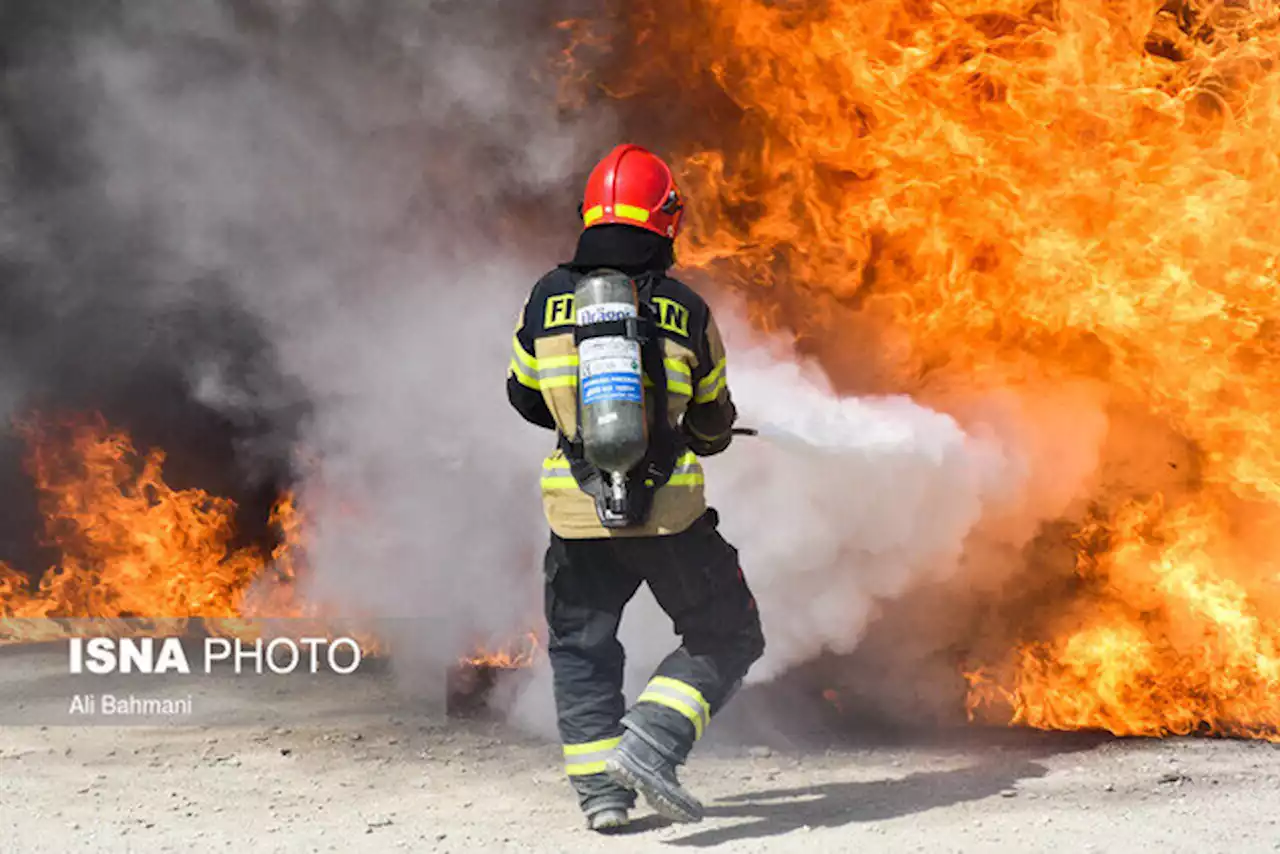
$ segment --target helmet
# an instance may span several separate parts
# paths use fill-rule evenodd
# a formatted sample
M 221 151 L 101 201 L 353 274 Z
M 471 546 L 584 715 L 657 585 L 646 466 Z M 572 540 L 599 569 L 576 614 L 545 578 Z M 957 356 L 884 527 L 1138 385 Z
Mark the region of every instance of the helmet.
M 640 146 L 625 143 L 617 147 L 596 165 L 588 179 L 580 211 L 585 229 L 604 224 L 625 224 L 645 229 L 673 240 L 678 233 L 683 206 L 672 172 L 663 160 Z

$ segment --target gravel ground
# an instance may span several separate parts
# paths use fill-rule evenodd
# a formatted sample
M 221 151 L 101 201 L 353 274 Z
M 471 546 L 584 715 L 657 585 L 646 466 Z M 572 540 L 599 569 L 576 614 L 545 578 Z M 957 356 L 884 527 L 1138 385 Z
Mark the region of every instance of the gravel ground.
M 414 711 L 373 680 L 331 695 L 329 703 L 278 697 L 273 717 L 288 723 L 192 726 L 0 726 L 0 850 L 7 852 L 131 851 L 378 852 L 395 851 L 655 851 L 680 847 L 736 851 L 1173 852 L 1280 851 L 1280 754 L 1269 744 L 1204 740 L 1118 740 L 1099 736 L 982 730 L 924 734 L 877 745 L 860 736 L 831 737 L 814 749 L 712 744 L 701 746 L 682 776 L 708 804 L 708 818 L 699 825 L 671 826 L 641 808 L 629 834 L 606 839 L 587 833 L 561 773 L 558 745 L 486 719 L 454 720 Z M 35 686 L 50 662 L 32 660 L 18 668 L 5 659 L 1 689 L 11 698 L 18 685 Z

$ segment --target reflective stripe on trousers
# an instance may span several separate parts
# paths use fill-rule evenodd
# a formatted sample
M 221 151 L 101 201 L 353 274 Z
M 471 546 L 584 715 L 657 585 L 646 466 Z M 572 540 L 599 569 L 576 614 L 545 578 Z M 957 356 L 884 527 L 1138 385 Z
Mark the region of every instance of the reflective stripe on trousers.
M 605 769 L 605 760 L 621 740 L 621 736 L 579 744 L 563 746 L 566 773 L 570 776 L 583 776 L 603 773 Z
M 697 688 L 684 682 L 664 676 L 655 676 L 650 681 L 641 695 L 637 698 L 637 703 L 649 702 L 664 706 L 680 713 L 693 723 L 695 731 L 695 739 L 700 738 L 705 728 L 710 722 L 710 706 Z

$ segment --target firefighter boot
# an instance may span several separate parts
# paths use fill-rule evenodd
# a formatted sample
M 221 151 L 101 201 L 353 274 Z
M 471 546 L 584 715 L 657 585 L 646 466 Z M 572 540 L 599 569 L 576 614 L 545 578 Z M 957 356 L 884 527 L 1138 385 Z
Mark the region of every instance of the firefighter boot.
M 606 774 L 617 783 L 643 795 L 655 812 L 675 822 L 688 823 L 699 822 L 703 817 L 703 805 L 681 786 L 677 778 L 676 768 L 679 763 L 675 756 L 657 742 L 653 737 L 631 722 L 624 721 L 627 731 L 606 762 Z
M 627 809 L 619 806 L 607 806 L 587 815 L 588 829 L 601 833 L 607 834 L 620 832 L 629 825 L 629 817 Z

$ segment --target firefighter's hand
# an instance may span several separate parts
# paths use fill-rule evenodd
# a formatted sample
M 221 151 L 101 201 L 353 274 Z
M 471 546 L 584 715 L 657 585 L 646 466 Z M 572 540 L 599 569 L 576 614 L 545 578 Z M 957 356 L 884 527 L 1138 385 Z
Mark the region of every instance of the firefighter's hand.
M 729 431 L 725 431 L 721 436 L 710 439 L 701 436 L 686 423 L 682 423 L 683 431 L 688 448 L 698 457 L 706 457 L 721 453 L 728 448 L 732 441 L 734 435 Z

